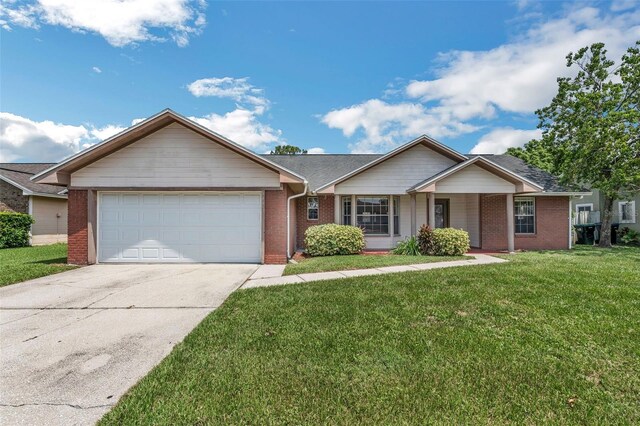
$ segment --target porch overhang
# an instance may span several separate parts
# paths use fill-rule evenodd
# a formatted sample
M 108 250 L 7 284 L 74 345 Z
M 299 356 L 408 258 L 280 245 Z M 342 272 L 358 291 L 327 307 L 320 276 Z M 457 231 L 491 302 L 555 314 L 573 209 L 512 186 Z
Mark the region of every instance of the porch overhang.
M 544 191 L 543 187 L 481 156 L 478 156 L 453 166 L 436 175 L 429 178 L 408 189 L 406 193 L 435 193 L 439 192 L 456 193 L 538 193 Z M 461 183 L 457 185 L 450 185 L 451 181 L 456 177 L 468 171 L 471 166 L 475 166 L 495 177 L 499 179 L 500 185 L 496 185 L 492 182 L 474 182 L 473 189 L 468 188 Z

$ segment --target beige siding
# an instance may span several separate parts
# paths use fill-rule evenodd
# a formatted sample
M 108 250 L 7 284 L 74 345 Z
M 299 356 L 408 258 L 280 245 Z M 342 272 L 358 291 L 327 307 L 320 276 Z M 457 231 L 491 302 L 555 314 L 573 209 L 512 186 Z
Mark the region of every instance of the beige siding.
M 447 177 L 436 183 L 436 193 L 515 193 L 515 185 L 475 165 L 471 165 Z
M 371 195 L 393 194 L 397 195 L 406 194 L 407 189 L 429 177 L 434 175 L 456 164 L 454 161 L 422 145 L 418 145 L 385 161 L 337 185 L 334 193 L 341 194 L 348 194 Z
M 280 183 L 278 174 L 178 124 L 174 123 L 72 174 L 71 185 L 82 187 L 252 187 L 278 187 Z
M 32 227 L 32 244 L 36 245 L 41 244 L 48 244 L 56 242 L 66 241 L 67 233 L 67 199 L 62 199 L 45 197 L 31 196 L 31 209 L 35 222 Z
M 470 238 L 470 243 L 472 247 L 480 247 L 480 227 L 479 194 L 466 194 L 466 200 L 467 228 Z

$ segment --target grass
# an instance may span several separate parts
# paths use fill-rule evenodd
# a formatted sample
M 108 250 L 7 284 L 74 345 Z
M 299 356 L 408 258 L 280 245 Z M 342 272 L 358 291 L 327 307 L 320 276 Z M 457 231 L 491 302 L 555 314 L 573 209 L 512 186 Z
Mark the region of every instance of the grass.
M 67 265 L 67 244 L 53 244 L 51 245 L 4 249 L 0 249 L 0 287 L 3 286 L 61 272 L 75 268 L 75 266 Z
M 468 257 L 462 256 L 415 256 L 386 254 L 384 255 L 351 255 L 337 256 L 315 257 L 305 259 L 296 264 L 287 264 L 283 275 L 292 275 L 304 273 L 361 269 L 374 268 L 386 266 L 404 265 L 468 259 Z
M 567 252 L 526 253 L 510 256 L 510 263 L 375 276 L 237 291 L 208 317 L 101 420 L 102 425 L 141 424 L 633 424 L 640 421 L 640 249 L 622 248 L 607 250 L 588 248 Z

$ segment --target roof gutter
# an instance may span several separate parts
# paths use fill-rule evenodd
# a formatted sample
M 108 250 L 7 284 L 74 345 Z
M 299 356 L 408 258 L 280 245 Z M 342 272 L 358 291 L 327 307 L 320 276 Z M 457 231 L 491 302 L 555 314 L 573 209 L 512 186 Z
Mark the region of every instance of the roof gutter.
M 287 234 L 286 247 L 287 259 L 291 258 L 290 247 L 290 232 L 291 234 L 290 225 L 290 206 L 292 200 L 303 196 L 307 193 L 308 187 L 308 182 L 305 178 L 304 183 L 304 189 L 300 194 L 296 194 L 287 198 Z

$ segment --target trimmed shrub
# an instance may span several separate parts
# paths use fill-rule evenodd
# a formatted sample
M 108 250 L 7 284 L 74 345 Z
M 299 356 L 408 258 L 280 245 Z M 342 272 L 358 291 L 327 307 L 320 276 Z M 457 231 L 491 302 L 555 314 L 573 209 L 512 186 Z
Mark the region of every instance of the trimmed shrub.
M 617 231 L 618 236 L 621 243 L 627 245 L 640 245 L 640 232 L 634 230 L 627 227 L 623 227 Z
M 12 212 L 0 212 L 0 248 L 24 247 L 29 245 L 29 234 L 31 225 L 34 223 L 33 217 L 27 214 Z
M 433 255 L 435 250 L 434 245 L 433 235 L 433 231 L 431 227 L 424 224 L 420 227 L 417 238 L 420 252 L 424 255 Z
M 417 256 L 421 255 L 421 253 L 417 238 L 415 236 L 411 236 L 402 241 L 398 242 L 397 246 L 392 251 L 393 254 L 398 255 L 406 255 Z
M 309 227 L 305 232 L 305 240 L 306 252 L 312 256 L 322 256 L 341 255 L 356 254 L 361 252 L 365 246 L 364 234 L 362 229 L 354 226 L 331 224 L 319 225 Z
M 465 254 L 470 249 L 470 241 L 468 232 L 460 229 L 448 228 L 439 228 L 433 230 L 433 255 L 440 256 L 456 256 Z

